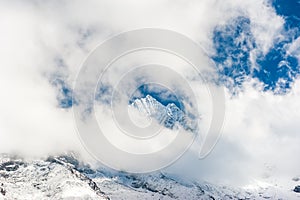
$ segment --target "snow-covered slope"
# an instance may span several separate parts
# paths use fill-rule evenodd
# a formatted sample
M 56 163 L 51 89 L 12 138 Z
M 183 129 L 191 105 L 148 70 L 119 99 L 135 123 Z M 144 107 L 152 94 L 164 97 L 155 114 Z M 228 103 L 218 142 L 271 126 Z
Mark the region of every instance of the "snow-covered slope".
M 50 157 L 45 160 L 24 161 L 22 159 L 5 155 L 1 155 L 0 160 L 0 199 L 64 199 L 140 199 L 186 199 L 190 200 L 197 199 L 295 199 L 300 198 L 299 194 L 292 191 L 288 191 L 280 196 L 278 193 L 272 193 L 272 190 L 252 191 L 247 191 L 240 189 L 214 185 L 205 183 L 183 181 L 169 175 L 165 175 L 161 173 L 142 175 L 136 175 L 119 172 L 115 172 L 105 169 L 93 169 L 88 165 L 80 163 L 78 160 L 71 156 L 64 156 Z
M 0 187 L 1 195 L 5 199 L 79 199 L 108 199 L 93 180 L 89 178 L 75 169 L 73 163 L 68 161 L 64 162 L 63 159 L 65 157 L 49 158 L 46 160 L 37 160 L 29 162 L 26 162 L 21 159 L 5 155 L 1 157 L 0 168 Z M 69 159 L 75 162 L 78 162 L 74 159 Z

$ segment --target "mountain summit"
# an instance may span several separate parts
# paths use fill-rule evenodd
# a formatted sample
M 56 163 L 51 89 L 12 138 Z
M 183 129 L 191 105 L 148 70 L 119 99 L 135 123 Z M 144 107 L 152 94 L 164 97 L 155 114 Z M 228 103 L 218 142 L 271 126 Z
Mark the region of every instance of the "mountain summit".
M 197 130 L 197 120 L 192 118 L 185 114 L 185 112 L 178 107 L 173 103 L 170 103 L 166 105 L 164 105 L 158 101 L 150 95 L 148 95 L 144 98 L 136 99 L 131 103 L 131 107 L 137 108 L 141 115 L 148 116 L 158 121 L 158 123 L 170 129 L 177 129 L 181 127 L 187 131 L 189 131 L 195 133 Z

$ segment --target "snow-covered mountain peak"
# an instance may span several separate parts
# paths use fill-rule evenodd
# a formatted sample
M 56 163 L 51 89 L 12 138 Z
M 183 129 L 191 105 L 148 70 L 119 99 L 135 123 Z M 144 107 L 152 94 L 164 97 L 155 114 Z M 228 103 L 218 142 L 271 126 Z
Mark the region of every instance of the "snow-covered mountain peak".
M 170 129 L 175 129 L 179 127 L 177 126 L 180 126 L 186 130 L 195 133 L 197 130 L 198 125 L 196 119 L 192 119 L 186 115 L 184 111 L 183 111 L 173 103 L 170 103 L 165 106 L 150 95 L 146 95 L 144 98 L 136 99 L 129 105 L 135 108 L 143 115 L 145 115 L 155 119 L 160 124 Z

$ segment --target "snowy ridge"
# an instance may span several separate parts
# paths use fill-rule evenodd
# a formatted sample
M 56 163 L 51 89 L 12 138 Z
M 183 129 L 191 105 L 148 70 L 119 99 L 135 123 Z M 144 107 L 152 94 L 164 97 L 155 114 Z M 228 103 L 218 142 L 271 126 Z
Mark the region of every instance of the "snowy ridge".
M 0 192 L 1 190 L 0 198 L 9 199 L 100 199 L 107 200 L 109 199 L 100 189 L 94 181 L 74 168 L 74 163 L 79 162 L 74 159 L 63 159 L 68 157 L 64 156 L 55 158 L 56 157 L 50 157 L 45 160 L 38 160 L 27 162 L 19 158 L 2 155 L 0 159 Z M 73 160 L 73 162 L 69 161 Z
M 151 117 L 155 119 L 161 124 L 168 128 L 172 129 L 176 129 L 179 125 L 183 128 L 188 131 L 195 132 L 197 129 L 197 124 L 196 120 L 190 118 L 179 108 L 173 103 L 170 103 L 165 106 L 158 101 L 156 99 L 149 95 L 148 94 L 145 98 L 135 99 L 136 100 L 130 105 L 139 110 L 140 113 Z
M 207 183 L 191 182 L 179 180 L 173 176 L 160 173 L 141 175 L 135 175 L 122 172 L 117 172 L 106 169 L 92 169 L 89 165 L 81 163 L 74 157 L 69 155 L 50 157 L 45 160 L 41 160 L 25 161 L 22 159 L 6 155 L 0 155 L 0 199 L 10 200 L 15 199 L 27 200 L 32 199 L 115 199 L 133 200 L 136 199 L 164 199 L 195 200 L 218 199 L 222 200 L 233 199 L 298 199 L 300 195 L 292 191 L 288 194 L 277 195 L 273 190 L 264 190 L 252 192 L 237 188 L 234 189 L 226 186 L 218 186 Z

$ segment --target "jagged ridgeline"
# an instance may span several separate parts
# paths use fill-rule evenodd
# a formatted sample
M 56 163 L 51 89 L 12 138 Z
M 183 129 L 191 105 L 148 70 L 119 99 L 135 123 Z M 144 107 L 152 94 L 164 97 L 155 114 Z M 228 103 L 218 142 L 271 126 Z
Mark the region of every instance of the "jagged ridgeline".
M 152 117 L 153 118 L 158 121 L 158 123 L 170 129 L 176 129 L 180 126 L 187 131 L 193 132 L 196 133 L 197 129 L 198 128 L 196 119 L 191 118 L 182 110 L 173 103 L 170 103 L 166 105 L 164 105 L 158 101 L 150 95 L 146 95 L 146 97 L 144 98 L 136 99 L 129 105 L 137 109 L 141 114 Z
M 240 189 L 234 189 L 227 187 L 222 187 L 206 183 L 193 182 L 180 179 L 177 177 L 159 172 L 151 174 L 139 175 L 122 172 L 118 172 L 103 168 L 93 168 L 89 165 L 81 162 L 73 155 L 52 156 L 45 159 L 40 159 L 28 161 L 18 157 L 6 155 L 0 155 L 0 199 L 3 200 L 19 199 L 23 200 L 58 199 L 87 199 L 92 200 L 107 199 L 113 199 L 117 200 L 122 199 L 157 199 L 168 200 L 172 199 L 187 200 L 228 199 L 259 199 L 257 195 Z

